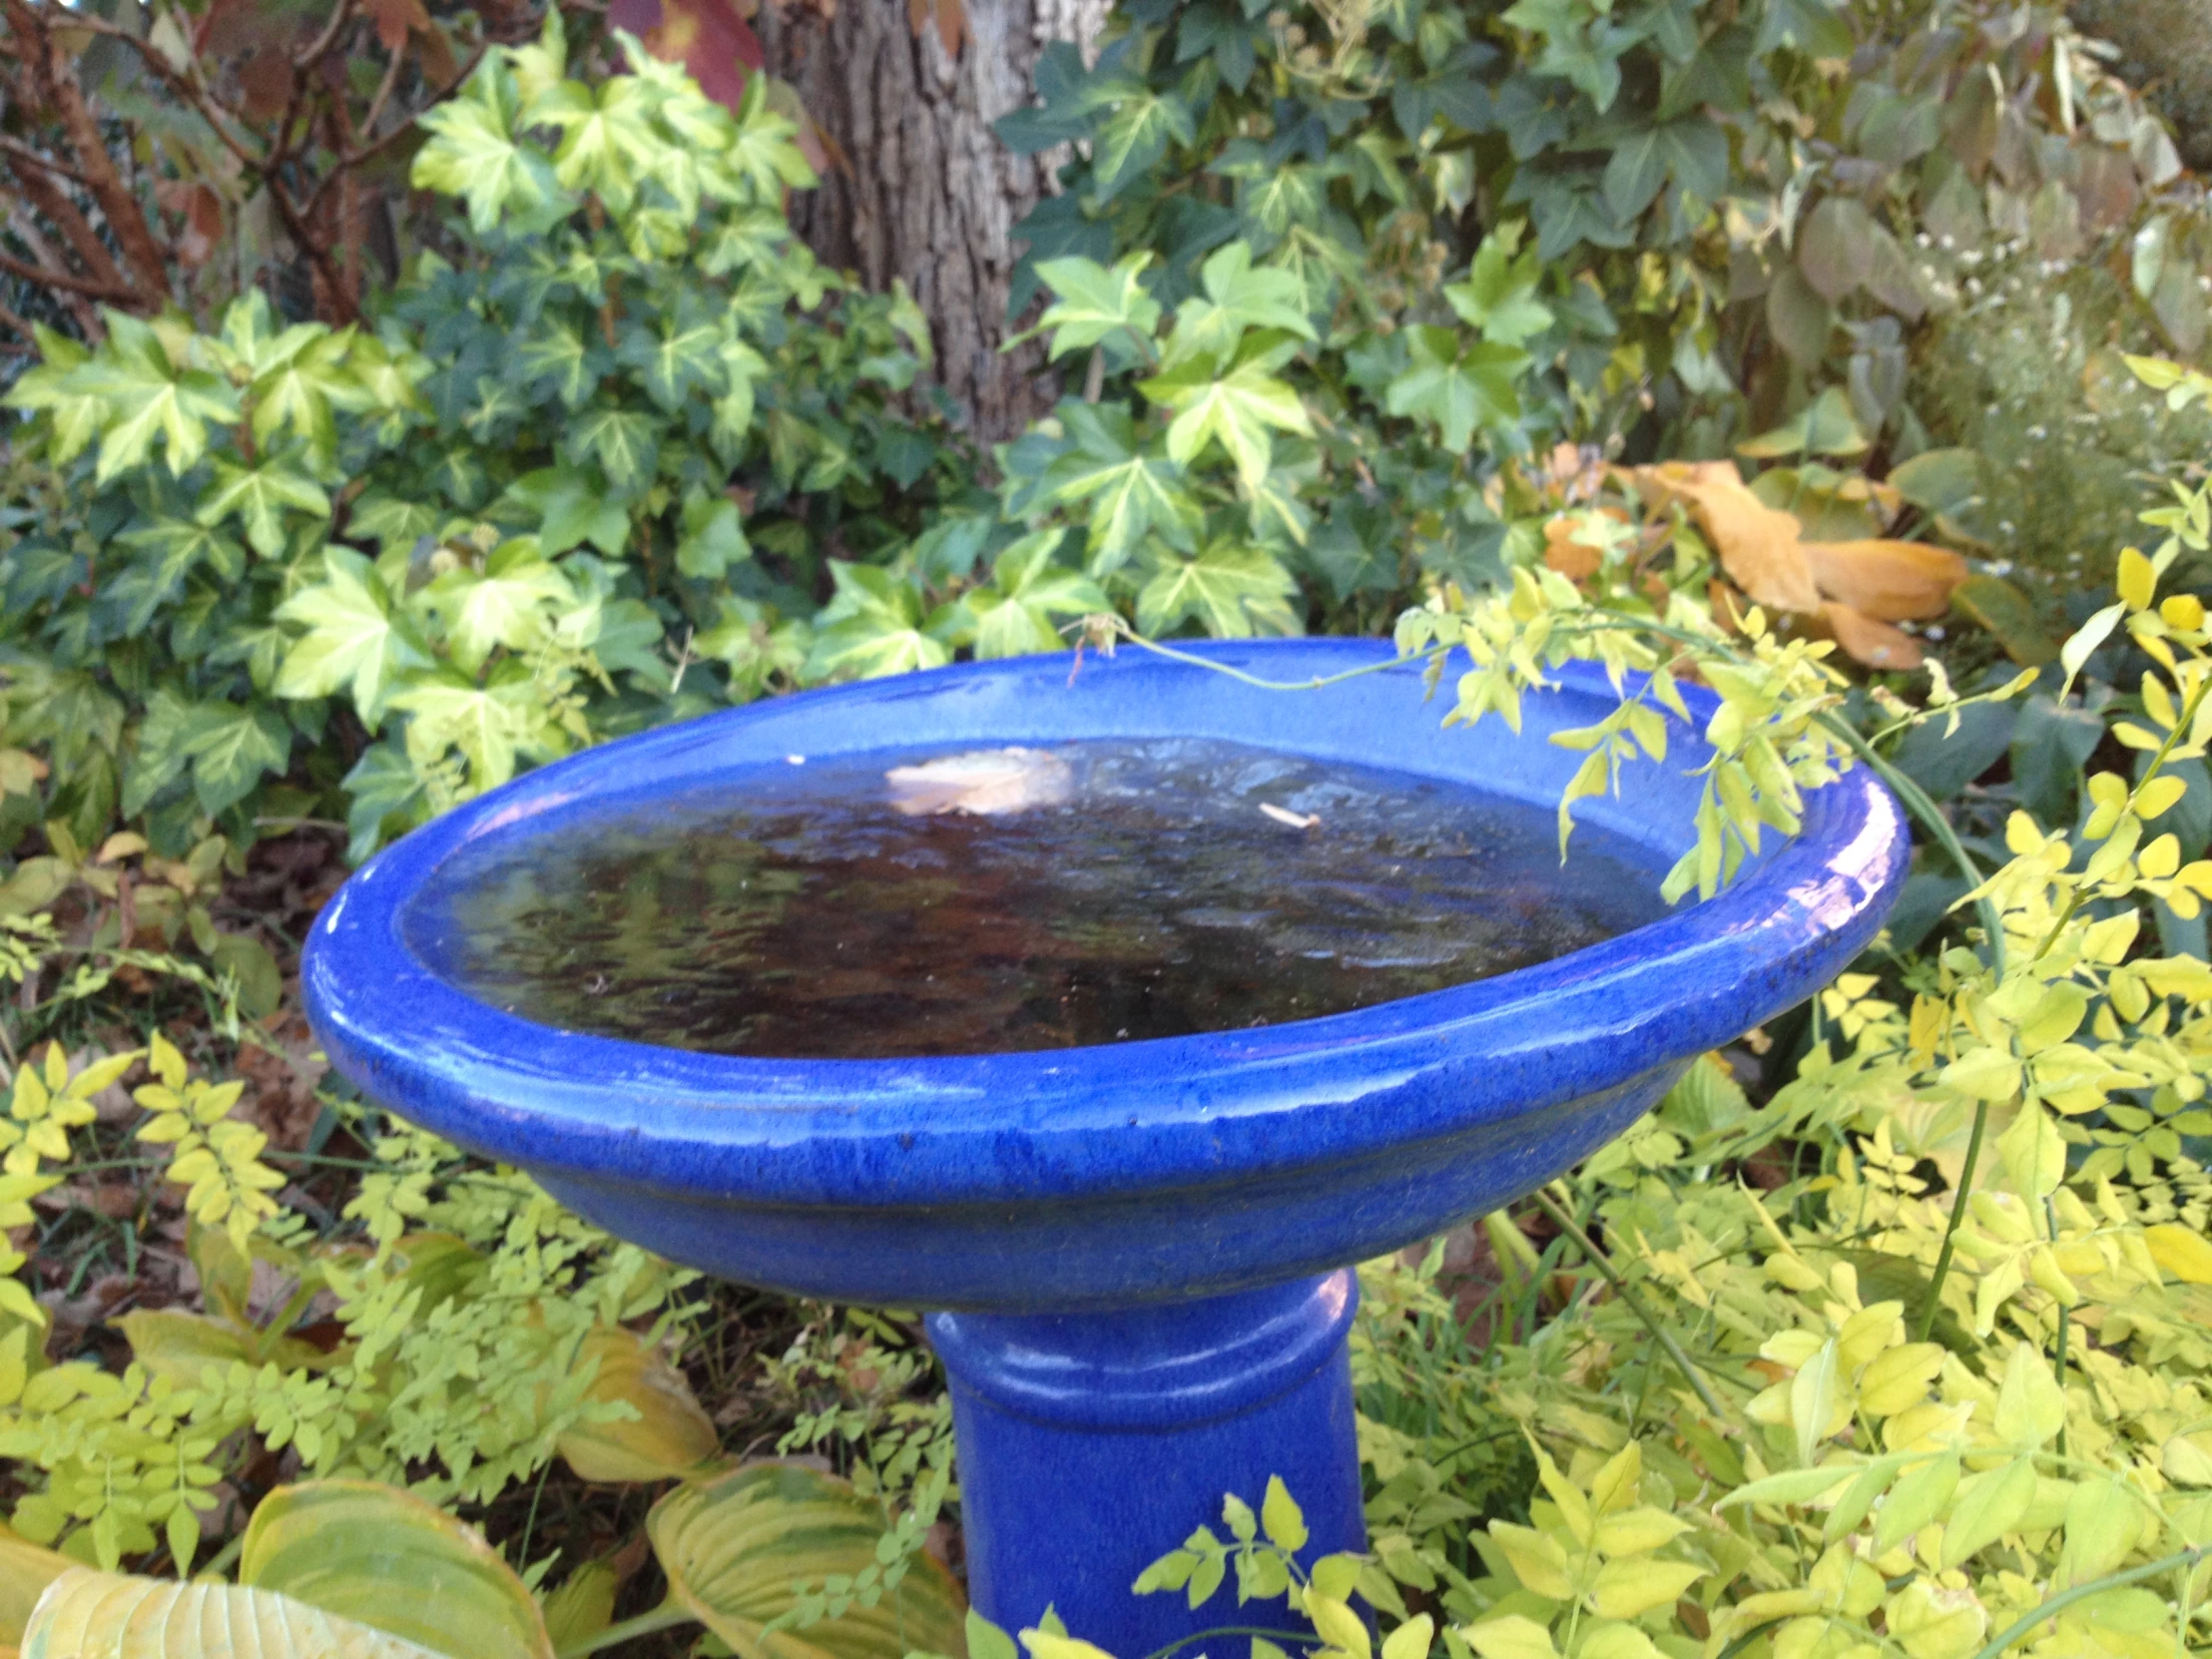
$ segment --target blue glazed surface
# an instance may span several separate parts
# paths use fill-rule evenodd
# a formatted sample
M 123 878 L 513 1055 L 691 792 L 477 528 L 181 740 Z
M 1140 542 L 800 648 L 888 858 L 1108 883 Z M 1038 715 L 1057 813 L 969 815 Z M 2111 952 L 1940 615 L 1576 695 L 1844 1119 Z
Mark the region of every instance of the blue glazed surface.
M 960 1455 L 962 1524 L 973 1604 L 1004 1629 L 1033 1628 L 1051 1605 L 1074 1633 L 1132 1659 L 1215 1624 L 1281 1624 L 1280 1606 L 1239 1609 L 1229 1588 L 1195 1614 L 1181 1593 L 1130 1594 L 1139 1572 L 1203 1524 L 1225 1539 L 1221 1496 L 1231 1491 L 1259 1509 L 1270 1476 L 1280 1476 L 1304 1509 L 1311 1536 L 1299 1559 L 1365 1547 L 1348 1335 L 1358 1298 L 1354 1275 L 1340 1273 L 1202 1302 L 1079 1316 L 935 1315 L 928 1330 L 950 1378 Z
M 1228 1292 L 1322 1271 L 1422 1237 L 1529 1190 L 1609 1139 L 1663 1092 L 1690 1058 L 1793 1004 L 1849 962 L 1875 932 L 1904 879 L 1909 846 L 1897 803 L 1863 770 L 1808 798 L 1805 830 L 1719 897 L 1598 946 L 1486 981 L 1320 1020 L 1101 1048 L 882 1061 L 761 1060 L 678 1051 L 542 1027 L 471 1000 L 406 945 L 401 910 L 438 862 L 481 837 L 573 832 L 593 812 L 790 756 L 1197 735 L 1434 776 L 1550 805 L 1580 757 L 1542 741 L 1549 732 L 1601 719 L 1613 696 L 1595 674 L 1528 701 L 1520 738 L 1495 721 L 1444 732 L 1412 666 L 1310 692 L 1263 692 L 1204 670 L 1126 651 L 1111 661 L 1046 657 L 971 665 L 768 702 L 609 745 L 536 772 L 419 830 L 359 870 L 312 929 L 301 972 L 309 1015 L 335 1067 L 372 1097 L 472 1149 L 522 1165 L 586 1216 L 674 1258 L 736 1280 L 840 1300 L 1024 1315 Z M 1588 803 L 1582 815 L 1638 840 L 1663 868 L 1687 841 L 1703 746 L 1679 728 L 1668 764 L 1627 769 L 1624 800 Z M 1206 655 L 1280 681 L 1329 675 L 1390 656 L 1379 642 L 1318 640 L 1205 646 Z

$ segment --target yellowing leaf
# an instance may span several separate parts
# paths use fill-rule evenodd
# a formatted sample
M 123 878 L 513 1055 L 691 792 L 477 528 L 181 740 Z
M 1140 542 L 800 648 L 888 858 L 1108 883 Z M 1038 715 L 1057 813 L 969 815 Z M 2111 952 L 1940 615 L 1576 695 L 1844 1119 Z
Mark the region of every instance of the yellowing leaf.
M 1926 658 L 1921 645 L 1916 639 L 1841 602 L 1827 601 L 1820 606 L 1820 614 L 1834 638 L 1853 659 L 1869 667 L 1889 671 L 1904 671 L 1920 667 Z
M 2039 1445 L 2063 1428 L 2066 1414 L 2066 1401 L 2047 1360 L 2023 1342 L 2015 1344 L 2000 1386 L 1994 1421 L 1998 1435 L 2015 1444 Z
M 1690 1563 L 1648 1559 L 1608 1561 L 1599 1571 L 1591 1594 L 1592 1607 L 1601 1617 L 1630 1619 L 1651 1609 L 1672 1604 L 1706 1570 Z
M 1434 1620 L 1426 1613 L 1417 1615 L 1391 1632 L 1382 1644 L 1382 1659 L 1425 1659 L 1432 1641 L 1434 1630 Z
M 1728 575 L 1756 604 L 1806 614 L 1818 611 L 1822 600 L 1802 544 L 1800 522 L 1790 513 L 1769 506 L 1752 493 L 1733 463 L 1725 461 L 1691 462 L 1674 461 L 1635 469 L 1638 486 L 1661 500 L 1678 499 L 1690 504 L 1705 528 Z
M 1284 1550 L 1295 1552 L 1306 1545 L 1310 1532 L 1301 1510 L 1280 1475 L 1270 1475 L 1261 1512 L 1262 1526 L 1269 1540 Z
M 1823 594 L 1874 620 L 1886 622 L 1940 617 L 1948 611 L 1951 590 L 1968 576 L 1966 562 L 1953 552 L 1924 544 L 1890 539 L 1865 539 L 1842 542 L 1807 542 L 1802 545 L 1815 582 Z
M 585 1337 L 574 1359 L 577 1368 L 596 1360 L 599 1366 L 586 1397 L 593 1402 L 623 1401 L 639 1413 L 632 1419 L 583 1423 L 560 1435 L 556 1449 L 581 1478 L 598 1481 L 646 1481 L 688 1474 L 721 1452 L 719 1434 L 685 1381 L 652 1345 L 620 1326 L 600 1326 Z
M 1566 1554 L 1558 1540 L 1532 1528 L 1495 1520 L 1490 1525 L 1489 1532 L 1522 1587 L 1553 1600 L 1567 1600 L 1575 1591 L 1566 1569 Z
M 4 1525 L 0 1525 L 0 1642 L 21 1643 L 34 1608 L 50 1584 L 77 1565 L 70 1558 L 27 1541 Z
M 741 1653 L 775 1659 L 899 1659 L 912 1650 L 960 1658 L 965 1652 L 964 1598 L 943 1565 L 924 1553 L 910 1559 L 903 1579 L 870 1606 L 857 1599 L 843 1614 L 805 1627 L 764 1636 L 764 1626 L 795 1606 L 802 1584 L 819 1589 L 830 1575 L 855 1578 L 877 1563 L 877 1549 L 886 1529 L 881 1507 L 836 1477 L 798 1465 L 757 1461 L 704 1481 L 685 1482 L 659 1501 L 648 1516 L 648 1533 L 676 1601 Z
M 2131 611 L 2142 611 L 2151 605 L 2156 583 L 2156 573 L 2149 559 L 2133 546 L 2121 551 L 2116 572 L 2116 588 L 2121 600 Z
M 322 1480 L 276 1488 L 257 1508 L 246 1532 L 239 1570 L 240 1584 L 282 1595 L 457 1659 L 552 1659 L 553 1649 L 535 1600 L 511 1567 L 472 1528 L 408 1492 L 370 1480 Z
M 2036 1480 L 2031 1459 L 2021 1456 L 2000 1467 L 1975 1475 L 1960 1487 L 1943 1531 L 1941 1564 L 1951 1567 L 2021 1526 L 2036 1495 Z
M 1324 1595 L 1309 1587 L 1303 1598 L 1305 1609 L 1317 1632 L 1331 1647 L 1359 1659 L 1368 1659 L 1372 1651 L 1371 1641 L 1365 1620 L 1346 1603 Z
M 2200 1232 L 2179 1224 L 2165 1223 L 2145 1228 L 2144 1240 L 2152 1259 L 2163 1271 L 2188 1284 L 2212 1286 L 2212 1245 Z
M 1595 1542 L 1600 1550 L 1611 1557 L 1657 1550 L 1689 1527 L 1686 1522 L 1650 1505 L 1604 1515 L 1597 1523 Z
M 150 1659 L 158 1654 L 204 1659 L 441 1659 L 441 1653 L 271 1590 L 209 1582 L 182 1583 L 75 1568 L 56 1580 L 39 1603 L 22 1646 L 23 1659 Z M 466 1649 L 444 1650 L 442 1659 L 475 1659 Z M 221 1630 L 220 1648 L 208 1637 Z

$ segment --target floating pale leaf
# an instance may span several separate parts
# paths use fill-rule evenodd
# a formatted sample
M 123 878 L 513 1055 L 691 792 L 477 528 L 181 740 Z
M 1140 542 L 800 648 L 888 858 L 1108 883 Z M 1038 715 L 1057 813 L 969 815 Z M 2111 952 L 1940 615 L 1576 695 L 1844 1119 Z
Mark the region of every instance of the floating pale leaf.
M 323 1480 L 276 1488 L 258 1506 L 246 1532 L 239 1573 L 242 1584 L 271 1590 L 401 1638 L 412 1645 L 464 1659 L 552 1659 L 554 1651 L 535 1599 L 512 1568 L 472 1528 L 403 1490 L 371 1481 Z
M 992 816 L 1061 804 L 1073 793 L 1072 771 L 1062 759 L 1044 751 L 1016 747 L 977 752 L 891 769 L 885 773 L 894 809 L 910 817 L 955 813 Z
M 159 1654 L 181 1659 L 475 1659 L 463 1648 L 441 1653 L 274 1591 L 212 1582 L 181 1583 L 75 1567 L 53 1583 L 38 1605 L 22 1646 L 23 1659 L 140 1659 Z
M 854 1578 L 876 1563 L 885 1526 L 880 1507 L 831 1475 L 790 1464 L 763 1462 L 740 1467 L 711 1481 L 684 1483 L 658 1502 L 648 1519 L 648 1532 L 675 1599 L 745 1659 L 898 1659 L 915 1650 L 958 1658 L 965 1653 L 964 1598 L 944 1566 L 926 1555 L 912 1559 L 901 1582 L 870 1608 L 855 1602 L 840 1615 L 798 1629 L 765 1634 L 763 1628 L 795 1605 L 803 1587 L 818 1592 L 831 1574 Z

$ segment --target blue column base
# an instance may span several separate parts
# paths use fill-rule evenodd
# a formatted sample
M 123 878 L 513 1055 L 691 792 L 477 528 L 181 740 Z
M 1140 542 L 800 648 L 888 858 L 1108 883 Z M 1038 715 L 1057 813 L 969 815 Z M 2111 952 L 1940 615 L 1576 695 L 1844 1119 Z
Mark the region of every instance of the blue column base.
M 1137 1574 L 1203 1524 L 1220 1534 L 1223 1495 L 1231 1492 L 1258 1507 L 1270 1475 L 1281 1475 L 1304 1511 L 1311 1535 L 1301 1560 L 1366 1546 L 1347 1339 L 1358 1296 L 1355 1276 L 1345 1269 L 1319 1278 L 1182 1304 L 1063 1316 L 932 1314 L 927 1329 L 951 1381 L 971 1603 L 1009 1632 L 1034 1626 L 1051 1605 L 1072 1633 L 1123 1659 L 1139 1659 L 1202 1629 L 1228 1624 L 1283 1623 L 1279 1609 L 1237 1608 L 1233 1582 L 1196 1612 L 1180 1593 L 1131 1594 Z

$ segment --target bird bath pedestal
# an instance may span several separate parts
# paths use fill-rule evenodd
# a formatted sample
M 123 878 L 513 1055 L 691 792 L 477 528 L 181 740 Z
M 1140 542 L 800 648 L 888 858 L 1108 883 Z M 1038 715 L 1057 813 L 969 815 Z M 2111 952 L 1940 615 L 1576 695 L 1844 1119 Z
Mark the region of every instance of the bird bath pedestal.
M 1864 770 L 1807 796 L 1803 834 L 1755 863 L 1720 897 L 1535 966 L 1326 1017 L 1148 1041 L 914 1058 L 783 1059 L 693 1051 L 549 1027 L 464 991 L 408 910 L 450 858 L 583 834 L 612 802 L 636 809 L 789 762 L 1122 740 L 1214 738 L 1330 764 L 1387 769 L 1551 807 L 1581 757 L 1544 739 L 1602 718 L 1614 698 L 1596 674 L 1526 700 L 1520 735 L 1496 721 L 1444 731 L 1412 664 L 1298 693 L 1270 691 L 1194 666 L 1128 650 L 1110 660 L 1037 657 L 949 669 L 770 701 L 608 745 L 539 770 L 418 830 L 362 866 L 314 925 L 302 967 L 308 1013 L 335 1067 L 366 1094 L 465 1147 L 529 1170 L 552 1194 L 613 1233 L 727 1279 L 812 1297 L 920 1310 L 952 1383 L 969 1588 L 975 1607 L 1010 1630 L 1033 1625 L 1052 1603 L 1073 1633 L 1134 1659 L 1219 1620 L 1173 1596 L 1129 1593 L 1143 1565 L 1281 1474 L 1309 1518 L 1307 1557 L 1363 1545 L 1348 1335 L 1358 1295 L 1349 1264 L 1420 1240 L 1535 1189 L 1618 1134 L 1665 1092 L 1693 1058 L 1796 1003 L 1849 963 L 1875 932 L 1906 875 L 1909 841 L 1895 801 Z M 1666 764 L 1631 768 L 1622 799 L 1585 802 L 1577 820 L 1626 838 L 1664 870 L 1690 835 L 1703 746 L 1678 729 Z M 1200 648 L 1213 660 L 1280 683 L 1387 662 L 1377 642 L 1318 640 Z

